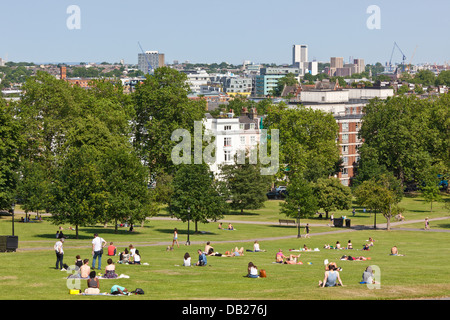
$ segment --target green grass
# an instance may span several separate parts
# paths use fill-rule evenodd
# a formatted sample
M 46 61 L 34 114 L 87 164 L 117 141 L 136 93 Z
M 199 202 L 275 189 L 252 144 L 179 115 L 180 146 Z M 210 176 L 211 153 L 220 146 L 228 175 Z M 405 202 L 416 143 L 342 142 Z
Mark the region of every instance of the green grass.
M 46 300 L 149 299 L 155 300 L 248 299 L 292 300 L 303 299 L 341 299 L 345 300 L 362 299 L 400 299 L 450 297 L 450 275 L 446 272 L 448 263 L 450 232 L 396 231 L 370 230 L 353 231 L 329 227 L 326 220 L 314 219 L 302 220 L 302 225 L 307 222 L 316 225 L 311 228 L 311 238 L 296 239 L 297 226 L 279 226 L 279 201 L 268 201 L 264 209 L 246 211 L 243 216 L 235 213 L 226 216 L 224 220 L 234 220 L 235 231 L 218 230 L 217 223 L 199 224 L 200 234 L 194 234 L 192 222 L 190 236 L 191 246 L 184 246 L 187 236 L 187 224 L 176 220 L 162 220 L 152 219 L 132 233 L 122 229 L 116 234 L 111 226 L 105 228 L 100 225 L 80 228 L 79 239 L 74 239 L 74 233 L 64 226 L 64 233 L 69 236 L 65 243 L 64 262 L 72 265 L 78 253 L 83 258 L 90 258 L 92 235 L 96 232 L 108 242 L 113 241 L 121 251 L 131 243 L 140 250 L 143 261 L 150 265 L 126 265 L 116 264 L 117 273 L 129 275 L 130 279 L 101 280 L 101 292 L 108 291 L 113 284 L 120 284 L 130 289 L 143 288 L 146 294 L 142 296 L 125 297 L 77 296 L 68 294 L 67 273 L 55 269 L 55 256 L 53 249 L 57 227 L 46 220 L 40 223 L 15 223 L 15 234 L 19 236 L 19 250 L 14 253 L 1 253 L 0 279 L 2 284 L 1 300 Z M 243 257 L 208 257 L 208 267 L 181 267 L 184 253 L 189 252 L 195 261 L 197 248 L 203 249 L 206 241 L 210 241 L 217 251 L 223 253 L 237 246 L 250 249 L 255 239 L 259 240 L 261 246 L 266 252 L 254 253 L 246 252 Z M 429 213 L 429 204 L 423 202 L 419 196 L 405 198 L 402 202 L 407 220 L 422 220 L 426 215 L 430 218 L 448 216 L 442 204 L 433 204 L 433 213 Z M 340 273 L 345 287 L 329 288 L 318 288 L 317 284 L 324 276 L 324 259 L 335 262 L 344 269 Z M 320 252 L 303 252 L 300 258 L 304 265 L 281 265 L 273 263 L 276 251 L 280 248 L 286 253 L 291 249 L 298 249 L 305 244 L 311 248 L 319 248 Z M 359 283 L 363 271 L 369 264 L 380 267 L 381 288 L 372 290 Z M 251 261 L 267 272 L 267 278 L 251 279 L 245 277 L 247 264 Z M 352 218 L 352 224 L 373 225 L 373 216 L 363 215 L 361 208 L 357 208 L 357 216 Z M 347 243 L 348 239 L 352 241 L 354 250 L 328 250 L 323 248 L 324 244 Z M 11 234 L 11 217 L 0 216 L 0 234 Z M 174 251 L 166 251 L 166 247 L 171 244 L 173 228 L 179 229 L 180 248 L 175 247 Z M 340 261 L 343 254 L 370 257 L 371 261 Z M 359 250 L 370 236 L 376 240 L 374 247 L 368 252 Z M 439 228 L 448 231 L 450 220 L 442 220 L 431 224 L 433 228 Z M 404 256 L 398 257 L 389 255 L 390 249 L 395 244 Z M 80 284 L 82 291 L 87 286 L 83 279 Z M 351 216 L 351 211 L 334 214 Z M 379 216 L 377 222 L 384 223 L 385 219 Z M 101 263 L 106 266 L 106 255 Z M 262 221 L 274 224 L 256 224 Z M 423 222 L 416 225 L 423 228 Z M 243 221 L 256 222 L 250 224 Z

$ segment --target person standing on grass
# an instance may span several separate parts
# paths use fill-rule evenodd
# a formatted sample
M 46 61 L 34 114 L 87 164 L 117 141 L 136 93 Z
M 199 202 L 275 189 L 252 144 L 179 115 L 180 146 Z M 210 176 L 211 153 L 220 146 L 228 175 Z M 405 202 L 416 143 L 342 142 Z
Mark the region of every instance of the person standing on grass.
M 63 248 L 64 238 L 61 238 L 55 243 L 54 248 L 56 255 L 56 264 L 55 269 L 63 270 L 63 259 L 64 253 Z
M 92 257 L 93 255 L 92 269 L 95 269 L 95 265 L 98 257 L 98 270 L 101 270 L 101 260 L 103 252 L 103 248 L 105 247 L 106 243 L 106 242 L 103 238 L 99 237 L 97 233 L 95 235 L 94 233 L 94 238 L 92 241 Z
M 309 224 L 306 224 L 305 228 L 306 234 L 305 233 L 305 238 L 309 238 L 311 236 L 309 235 L 310 229 Z
M 173 248 L 175 243 L 176 243 L 178 248 L 179 248 L 178 237 L 178 232 L 176 227 L 174 230 L 173 240 L 172 247 Z
M 428 217 L 426 218 L 425 219 L 425 230 L 429 230 L 430 228 Z

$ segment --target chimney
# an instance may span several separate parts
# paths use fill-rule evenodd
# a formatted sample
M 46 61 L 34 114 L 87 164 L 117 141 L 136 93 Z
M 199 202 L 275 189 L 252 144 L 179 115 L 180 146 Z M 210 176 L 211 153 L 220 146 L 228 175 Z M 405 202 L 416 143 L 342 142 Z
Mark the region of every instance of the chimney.
M 63 80 L 67 79 L 66 78 L 66 66 L 61 66 L 60 69 L 60 78 Z
M 250 109 L 250 113 L 248 113 L 248 117 L 253 120 L 257 117 L 257 109 L 253 107 L 253 108 Z

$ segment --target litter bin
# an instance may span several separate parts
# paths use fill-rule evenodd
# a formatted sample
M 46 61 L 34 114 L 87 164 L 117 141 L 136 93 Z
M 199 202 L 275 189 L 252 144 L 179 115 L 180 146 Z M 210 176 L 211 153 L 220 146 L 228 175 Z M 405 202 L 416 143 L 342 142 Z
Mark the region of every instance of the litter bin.
M 4 252 L 11 251 L 15 252 L 18 247 L 18 236 L 0 236 L 0 252 Z
M 337 218 L 333 219 L 334 228 L 335 227 L 343 227 L 343 219 L 341 218 Z
M 346 219 L 345 222 L 345 226 L 348 228 L 352 227 L 351 226 L 351 220 L 350 219 Z

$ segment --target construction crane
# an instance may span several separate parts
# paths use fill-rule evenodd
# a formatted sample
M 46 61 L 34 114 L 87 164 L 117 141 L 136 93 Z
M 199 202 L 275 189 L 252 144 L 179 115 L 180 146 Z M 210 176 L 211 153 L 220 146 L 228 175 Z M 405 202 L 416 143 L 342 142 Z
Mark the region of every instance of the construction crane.
M 416 46 L 412 55 L 409 62 L 408 67 L 408 72 L 410 71 L 411 67 L 411 62 L 414 57 L 418 46 Z
M 138 44 L 147 62 L 148 68 L 148 72 L 146 73 L 151 74 L 151 72 L 153 69 L 147 57 L 147 55 L 144 51 L 142 47 L 138 41 Z
M 394 46 L 391 54 L 390 62 L 389 63 L 391 71 L 392 69 L 392 59 L 395 48 L 397 47 L 400 52 L 401 52 L 402 56 L 402 67 L 404 72 L 405 70 L 405 65 L 406 57 L 396 42 L 394 42 Z

